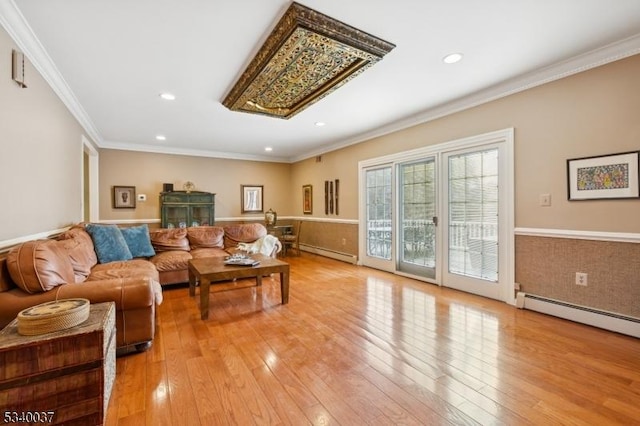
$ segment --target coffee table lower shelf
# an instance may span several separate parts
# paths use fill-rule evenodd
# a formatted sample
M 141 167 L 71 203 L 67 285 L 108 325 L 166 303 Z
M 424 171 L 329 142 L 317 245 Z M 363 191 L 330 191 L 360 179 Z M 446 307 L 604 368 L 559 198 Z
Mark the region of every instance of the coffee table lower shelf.
M 256 281 L 256 286 L 262 286 L 262 277 L 274 273 L 280 274 L 281 298 L 282 304 L 288 304 L 289 288 L 289 264 L 281 260 L 262 255 L 257 254 L 251 256 L 261 263 L 255 267 L 247 266 L 225 265 L 223 257 L 210 257 L 191 259 L 188 266 L 189 278 L 189 292 L 190 296 L 195 296 L 195 287 L 198 282 L 200 285 L 200 305 L 201 319 L 206 320 L 209 315 L 209 306 L 210 286 L 234 279 L 251 278 L 255 277 Z

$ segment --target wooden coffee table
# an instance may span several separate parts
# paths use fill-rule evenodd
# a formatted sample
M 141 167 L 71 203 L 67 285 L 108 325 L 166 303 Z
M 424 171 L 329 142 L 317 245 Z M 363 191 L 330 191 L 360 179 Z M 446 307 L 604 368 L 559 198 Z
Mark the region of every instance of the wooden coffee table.
M 200 282 L 200 303 L 201 319 L 208 319 L 209 311 L 209 297 L 210 285 L 219 283 L 221 281 L 226 281 L 243 278 L 256 278 L 256 286 L 262 286 L 262 276 L 274 273 L 280 273 L 281 296 L 282 304 L 288 303 L 289 281 L 289 264 L 278 259 L 258 254 L 251 255 L 251 257 L 261 262 L 256 266 L 246 266 L 224 265 L 224 257 L 208 257 L 191 259 L 188 266 L 189 278 L 189 296 L 195 296 L 195 291 L 196 283 Z

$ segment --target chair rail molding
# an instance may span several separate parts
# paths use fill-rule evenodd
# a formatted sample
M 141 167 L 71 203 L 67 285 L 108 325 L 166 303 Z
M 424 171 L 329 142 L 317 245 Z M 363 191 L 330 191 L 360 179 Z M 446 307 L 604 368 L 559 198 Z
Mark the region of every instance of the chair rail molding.
M 601 231 L 573 230 L 534 228 L 530 228 L 518 227 L 514 229 L 516 235 L 554 238 L 577 239 L 599 241 L 634 243 L 640 243 L 640 233 L 605 232 Z

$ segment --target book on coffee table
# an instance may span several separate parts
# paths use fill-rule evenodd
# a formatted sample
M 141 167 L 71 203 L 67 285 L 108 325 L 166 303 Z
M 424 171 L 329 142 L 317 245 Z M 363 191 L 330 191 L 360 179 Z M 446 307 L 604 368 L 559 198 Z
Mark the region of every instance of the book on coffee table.
M 260 261 L 250 258 L 236 258 L 233 257 L 226 259 L 224 263 L 226 265 L 247 266 L 256 266 L 260 264 Z

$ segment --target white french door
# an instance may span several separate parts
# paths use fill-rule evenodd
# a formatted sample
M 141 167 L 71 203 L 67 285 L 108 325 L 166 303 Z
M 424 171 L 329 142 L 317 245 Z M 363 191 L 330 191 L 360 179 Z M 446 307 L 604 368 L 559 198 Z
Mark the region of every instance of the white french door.
M 513 303 L 514 269 L 513 262 L 513 128 L 376 159 L 360 162 L 361 213 L 360 262 L 364 265 L 406 275 L 455 289 Z
M 430 279 L 436 279 L 436 269 L 437 201 L 436 157 L 432 156 L 415 161 L 402 163 L 397 166 L 398 194 L 398 221 L 397 225 L 398 233 L 397 270 L 405 273 Z
M 503 189 L 507 188 L 505 160 L 506 150 L 503 144 L 492 144 L 448 152 L 442 155 L 443 174 L 442 172 L 444 196 L 447 209 L 442 221 L 443 230 L 446 234 L 446 243 L 443 252 L 443 263 L 447 266 L 443 268 L 442 285 L 495 299 L 504 299 L 508 290 L 507 281 L 502 275 L 503 266 L 508 265 L 508 253 L 504 246 L 509 247 L 507 226 L 501 218 L 508 215 L 508 195 Z

